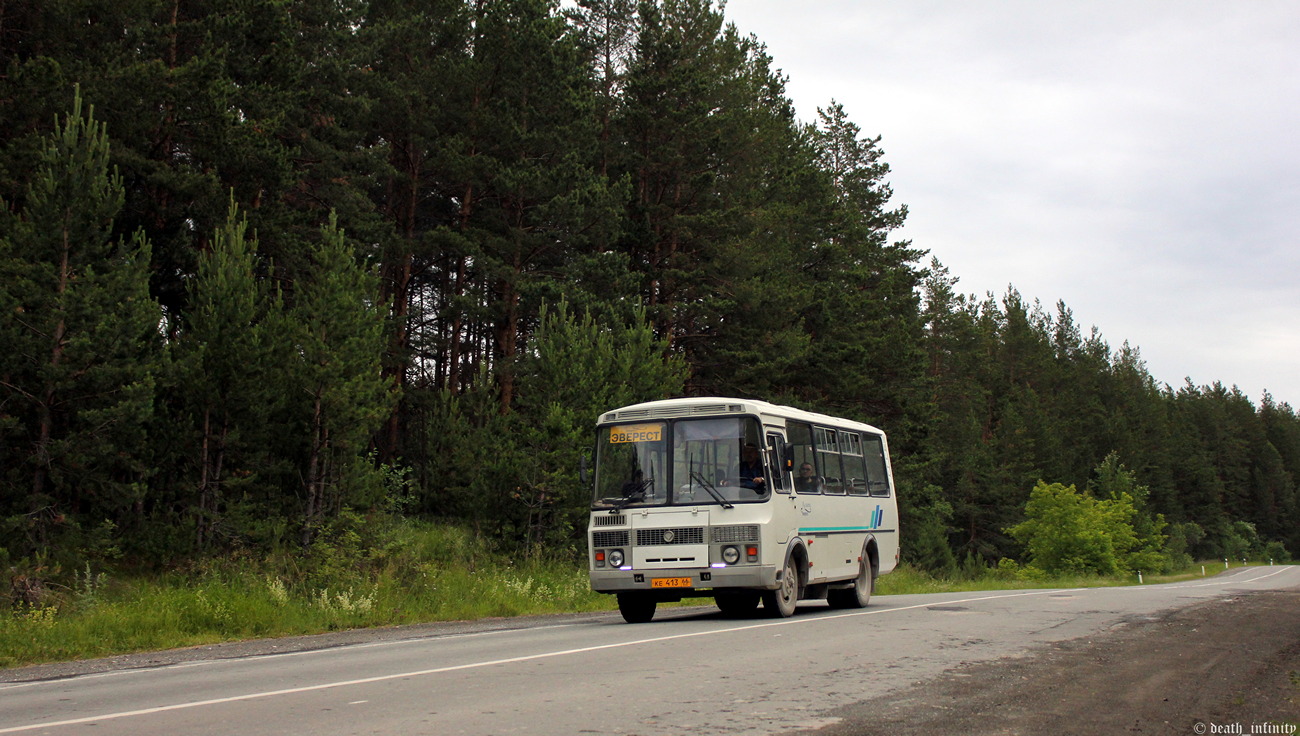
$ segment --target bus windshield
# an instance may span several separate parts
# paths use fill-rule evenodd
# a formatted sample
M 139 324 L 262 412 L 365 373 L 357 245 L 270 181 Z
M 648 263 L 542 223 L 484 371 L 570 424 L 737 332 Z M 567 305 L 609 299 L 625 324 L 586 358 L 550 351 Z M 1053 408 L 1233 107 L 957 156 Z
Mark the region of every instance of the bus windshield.
M 598 435 L 594 506 L 616 509 L 632 505 L 663 505 L 668 503 L 668 424 L 662 421 L 600 428 Z
M 761 448 L 760 428 L 756 419 L 745 417 L 686 419 L 669 422 L 661 421 L 603 427 L 598 432 L 596 477 L 594 507 L 615 510 L 631 506 L 716 504 L 726 507 L 736 503 L 762 501 L 768 499 L 770 486 Z

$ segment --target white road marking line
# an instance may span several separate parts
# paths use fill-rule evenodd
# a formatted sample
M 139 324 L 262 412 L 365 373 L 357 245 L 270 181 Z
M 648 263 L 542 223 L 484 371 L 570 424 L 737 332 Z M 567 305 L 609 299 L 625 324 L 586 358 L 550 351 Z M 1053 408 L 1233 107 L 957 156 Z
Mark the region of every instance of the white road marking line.
M 76 681 L 133 675 L 146 675 L 181 668 L 216 665 L 227 663 L 255 661 L 273 662 L 285 658 L 336 653 L 361 649 L 407 644 L 418 644 L 436 640 L 446 640 L 481 637 L 525 631 L 536 631 L 572 627 L 580 624 L 569 623 L 539 626 L 530 628 L 496 629 L 485 631 L 415 636 L 384 641 L 367 642 L 296 651 L 276 652 L 262 652 L 248 655 L 154 666 L 143 666 L 129 669 L 12 683 L 0 683 L 0 691 L 41 686 L 60 685 Z

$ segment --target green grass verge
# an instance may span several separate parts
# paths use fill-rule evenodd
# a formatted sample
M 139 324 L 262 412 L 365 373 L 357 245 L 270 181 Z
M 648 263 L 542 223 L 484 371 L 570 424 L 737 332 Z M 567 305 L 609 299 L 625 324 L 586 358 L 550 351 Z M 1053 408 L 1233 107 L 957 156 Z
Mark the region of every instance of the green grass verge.
M 463 569 L 429 570 L 425 586 L 409 587 L 389 577 L 367 586 L 289 586 L 279 577 L 251 574 L 208 574 L 198 579 L 170 578 L 113 582 L 93 605 L 75 604 L 64 609 L 53 606 L 21 609 L 0 621 L 0 667 L 210 644 L 223 641 L 285 636 L 421 622 L 603 609 L 611 602 L 589 590 L 586 575 L 569 564 L 535 563 L 471 571 Z
M 1040 578 L 1019 576 L 992 568 L 983 569 L 978 574 L 953 577 L 936 576 L 903 563 L 891 573 L 878 579 L 875 592 L 880 595 L 890 595 L 999 590 L 1106 587 L 1175 582 L 1203 577 L 1200 563 L 1174 573 L 1161 575 L 1144 575 L 1141 584 L 1136 576 L 1111 577 L 1092 575 L 1061 576 Z M 1207 577 L 1223 571 L 1222 563 L 1212 563 L 1205 566 Z
M 161 575 L 111 576 L 88 569 L 75 576 L 75 583 L 38 607 L 22 607 L 0 618 L 0 668 L 210 644 L 227 641 L 320 633 L 329 631 L 428 622 L 613 609 L 614 598 L 590 591 L 586 572 L 569 559 L 515 559 L 494 551 L 465 528 L 425 522 L 402 521 L 384 529 L 380 543 L 363 545 L 345 533 L 302 554 L 296 550 L 257 559 L 232 557 Z M 878 595 L 1000 589 L 1079 587 L 1136 584 L 1136 580 L 1089 578 L 1017 580 L 997 571 L 958 580 L 936 578 L 906 565 L 877 581 Z M 1145 579 L 1149 583 L 1200 577 L 1199 567 L 1182 575 Z M 684 605 L 708 605 L 712 599 L 685 599 Z
M 320 633 L 328 631 L 415 623 L 611 609 L 614 599 L 590 591 L 586 572 L 569 559 L 516 559 L 495 551 L 463 527 L 403 520 L 383 530 L 379 544 L 362 545 L 357 537 L 342 534 L 303 553 L 293 550 L 256 559 L 236 557 L 208 561 L 188 569 L 159 574 L 108 574 L 88 570 L 39 606 L 23 606 L 0 618 L 0 668 L 201 645 L 228 641 Z

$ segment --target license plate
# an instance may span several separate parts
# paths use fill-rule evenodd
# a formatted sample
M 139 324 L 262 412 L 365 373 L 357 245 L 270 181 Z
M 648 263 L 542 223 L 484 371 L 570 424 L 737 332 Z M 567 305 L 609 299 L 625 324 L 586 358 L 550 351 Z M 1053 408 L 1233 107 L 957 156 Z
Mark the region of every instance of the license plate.
M 693 587 L 692 578 L 688 577 L 676 577 L 674 578 L 655 578 L 651 579 L 651 587 L 656 588 L 689 588 Z

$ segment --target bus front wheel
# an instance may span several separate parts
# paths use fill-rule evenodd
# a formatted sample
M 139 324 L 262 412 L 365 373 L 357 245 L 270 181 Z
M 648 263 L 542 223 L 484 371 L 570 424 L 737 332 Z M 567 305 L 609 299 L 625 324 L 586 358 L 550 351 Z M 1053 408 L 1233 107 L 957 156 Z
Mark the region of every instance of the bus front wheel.
M 797 566 L 793 556 L 786 559 L 780 587 L 773 591 L 764 591 L 762 595 L 763 607 L 768 615 L 775 618 L 783 618 L 793 616 L 799 596 L 799 579 Z
M 648 595 L 639 593 L 618 593 L 617 598 L 619 610 L 626 623 L 645 623 L 651 621 L 656 611 L 657 601 Z

